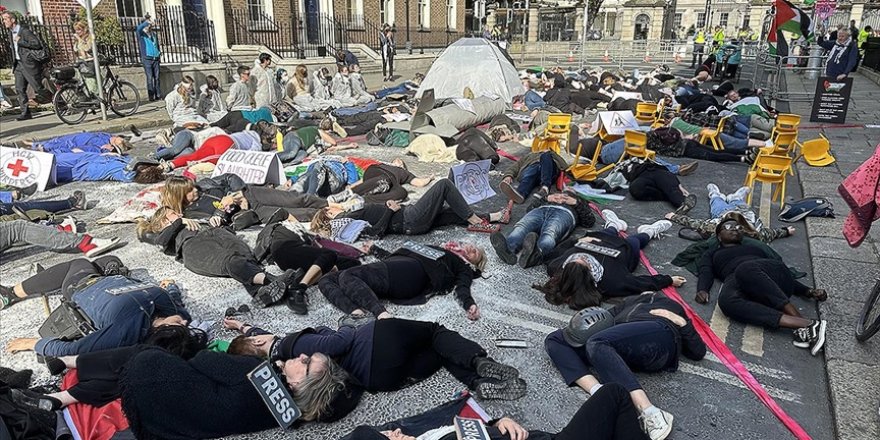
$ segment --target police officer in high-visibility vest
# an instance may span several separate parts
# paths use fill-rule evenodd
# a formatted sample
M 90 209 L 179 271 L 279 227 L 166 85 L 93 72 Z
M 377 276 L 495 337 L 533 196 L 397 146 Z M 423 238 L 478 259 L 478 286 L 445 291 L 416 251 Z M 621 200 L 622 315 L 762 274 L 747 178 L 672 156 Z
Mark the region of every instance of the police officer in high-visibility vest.
M 725 35 L 724 30 L 720 25 L 715 28 L 715 32 L 713 36 L 713 47 L 716 49 L 722 45 L 723 45 L 725 39 Z
M 694 41 L 693 54 L 692 59 L 691 68 L 695 67 L 697 61 L 698 56 L 699 58 L 699 64 L 703 64 L 703 57 L 706 38 L 704 30 L 699 29 L 694 37 Z

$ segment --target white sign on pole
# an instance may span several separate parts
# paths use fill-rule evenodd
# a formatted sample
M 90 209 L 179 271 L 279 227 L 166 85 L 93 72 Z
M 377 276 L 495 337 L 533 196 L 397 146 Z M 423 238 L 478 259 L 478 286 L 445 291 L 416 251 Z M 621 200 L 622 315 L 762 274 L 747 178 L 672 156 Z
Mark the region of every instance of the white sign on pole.
M 478 161 L 464 163 L 452 167 L 450 171 L 451 177 L 454 183 L 468 204 L 473 204 L 491 197 L 495 196 L 495 192 L 492 188 L 489 182 L 489 172 L 491 165 L 491 160 L 487 159 Z
M 286 180 L 281 163 L 275 152 L 250 151 L 229 149 L 223 154 L 218 161 L 212 175 L 214 177 L 227 173 L 235 174 L 241 178 L 245 183 L 258 185 L 267 184 L 279 185 Z
M 607 111 L 599 113 L 599 118 L 606 132 L 610 135 L 624 135 L 625 131 L 629 129 L 635 130 L 639 130 L 639 125 L 632 111 L 627 110 L 625 111 Z
M 56 184 L 55 156 L 49 153 L 5 147 L 0 147 L 0 184 L 21 188 L 27 187 L 36 183 L 39 191 L 44 191 L 51 184 Z

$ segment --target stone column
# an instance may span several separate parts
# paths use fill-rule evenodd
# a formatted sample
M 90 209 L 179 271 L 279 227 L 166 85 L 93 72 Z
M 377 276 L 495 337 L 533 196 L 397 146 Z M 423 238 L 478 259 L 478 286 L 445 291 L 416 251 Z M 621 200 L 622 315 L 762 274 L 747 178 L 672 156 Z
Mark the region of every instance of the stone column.
M 538 39 L 539 17 L 538 9 L 535 7 L 528 9 L 528 25 L 527 42 L 536 42 Z
M 585 37 L 584 30 L 584 11 L 581 7 L 576 13 L 576 19 L 574 27 L 576 38 L 576 40 L 581 40 Z
M 631 8 L 623 8 L 622 17 L 620 21 L 620 27 L 617 31 L 621 37 L 620 39 L 623 41 L 632 41 L 634 38 L 634 16 Z
M 226 12 L 221 1 L 208 1 L 205 3 L 206 7 L 206 15 L 208 19 L 213 21 L 216 44 L 218 50 L 224 50 L 229 48 L 227 36 L 227 30 L 225 18 L 226 16 Z

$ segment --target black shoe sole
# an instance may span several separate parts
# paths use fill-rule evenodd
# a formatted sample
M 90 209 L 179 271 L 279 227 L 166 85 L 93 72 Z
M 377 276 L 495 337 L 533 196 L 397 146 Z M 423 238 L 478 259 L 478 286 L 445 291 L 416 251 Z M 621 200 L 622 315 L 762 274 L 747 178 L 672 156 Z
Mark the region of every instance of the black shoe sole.
M 480 378 L 493 378 L 505 382 L 520 378 L 519 377 L 519 371 L 514 367 L 496 362 L 487 358 L 487 359 L 477 364 L 476 372 Z
M 523 268 L 528 268 L 537 265 L 540 261 L 541 252 L 537 247 L 537 243 L 538 235 L 535 233 L 530 233 L 525 236 L 523 243 L 523 247 L 518 260 L 518 265 Z
M 475 391 L 476 396 L 481 400 L 516 400 L 525 396 L 527 392 L 527 386 L 524 380 L 518 378 L 514 380 L 505 382 L 483 382 L 478 385 Z
M 512 265 L 516 263 L 516 256 L 509 250 L 505 236 L 501 232 L 497 232 L 490 235 L 490 242 L 499 258 L 507 264 Z
M 286 292 L 288 286 L 295 273 L 292 269 L 288 269 L 280 276 L 267 285 L 261 286 L 254 298 L 258 301 L 265 307 L 268 307 L 277 303 L 282 300 Z

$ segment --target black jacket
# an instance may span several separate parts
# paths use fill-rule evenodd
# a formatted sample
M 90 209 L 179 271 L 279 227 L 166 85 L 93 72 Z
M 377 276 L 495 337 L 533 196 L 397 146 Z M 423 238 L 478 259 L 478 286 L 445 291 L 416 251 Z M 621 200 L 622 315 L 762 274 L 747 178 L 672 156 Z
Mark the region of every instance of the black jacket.
M 20 59 L 20 63 L 24 66 L 30 69 L 35 69 L 39 67 L 39 64 L 30 59 L 29 55 L 33 52 L 38 51 L 44 48 L 43 44 L 33 31 L 19 22 L 20 29 L 18 34 L 20 38 L 18 42 L 18 51 Z M 10 48 L 9 52 L 12 59 L 12 63 L 14 67 L 18 65 L 19 61 L 15 59 L 14 51 L 15 49 L 15 44 L 12 38 L 12 32 L 8 30 L 4 30 L 9 34 Z
M 420 262 L 430 282 L 425 293 L 426 298 L 436 293 L 444 294 L 454 288 L 456 298 L 465 310 L 469 309 L 475 302 L 471 294 L 470 288 L 474 278 L 480 277 L 481 273 L 474 269 L 459 256 L 438 246 L 429 246 L 445 253 L 436 261 L 404 248 L 398 250 L 390 255 L 380 248 L 374 246 L 373 250 L 383 259 L 389 256 L 404 256 L 412 258 Z
M 194 203 L 186 208 L 185 215 L 188 218 L 203 218 L 222 214 L 214 205 L 214 202 L 218 202 L 226 195 L 230 193 L 243 190 L 247 186 L 239 176 L 227 173 L 216 177 L 201 179 L 197 183 L 200 195 L 199 199 Z
M 389 233 L 404 234 L 404 218 L 403 214 L 405 207 L 395 212 L 389 208 L 383 203 L 367 203 L 362 209 L 345 214 L 341 217 L 363 220 L 371 225 L 362 231 L 363 235 L 371 236 L 380 238 Z
M 493 165 L 499 163 L 500 157 L 497 152 L 497 147 L 494 141 L 481 130 L 474 128 L 469 128 L 458 137 L 458 146 L 456 150 L 456 158 L 468 162 L 473 162 L 481 160 L 490 159 Z

